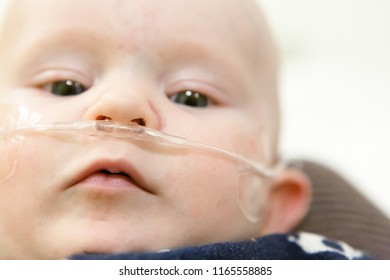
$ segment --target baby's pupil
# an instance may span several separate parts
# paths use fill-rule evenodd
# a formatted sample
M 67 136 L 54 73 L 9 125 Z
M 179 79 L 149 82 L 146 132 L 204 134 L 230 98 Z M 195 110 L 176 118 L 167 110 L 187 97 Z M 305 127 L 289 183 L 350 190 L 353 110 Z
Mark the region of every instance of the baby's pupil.
M 67 96 L 76 95 L 80 94 L 86 90 L 86 88 L 78 82 L 76 82 L 71 80 L 67 80 L 65 81 L 58 81 L 53 83 L 51 88 L 51 92 L 56 95 L 63 96 Z
M 202 94 L 187 90 L 189 91 L 184 91 L 179 93 L 172 98 L 174 102 L 184 105 L 185 105 L 193 107 L 205 107 L 208 105 L 208 101 L 207 97 Z

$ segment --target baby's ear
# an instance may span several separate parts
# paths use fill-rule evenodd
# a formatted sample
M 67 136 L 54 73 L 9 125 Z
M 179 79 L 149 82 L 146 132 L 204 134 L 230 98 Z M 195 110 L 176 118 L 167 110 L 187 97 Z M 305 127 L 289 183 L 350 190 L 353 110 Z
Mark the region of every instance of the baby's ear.
M 278 177 L 273 180 L 270 187 L 270 191 L 262 229 L 262 235 L 274 233 L 285 233 L 291 231 L 305 216 L 308 212 L 311 200 L 311 185 L 309 179 L 300 171 L 293 169 L 287 169 L 281 173 Z

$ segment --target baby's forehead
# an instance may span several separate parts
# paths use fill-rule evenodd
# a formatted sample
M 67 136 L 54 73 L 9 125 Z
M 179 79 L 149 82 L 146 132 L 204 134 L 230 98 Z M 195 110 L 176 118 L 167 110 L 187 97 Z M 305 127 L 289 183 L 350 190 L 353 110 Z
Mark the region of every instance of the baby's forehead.
M 194 28 L 206 25 L 208 29 L 213 29 L 217 31 L 222 35 L 228 37 L 236 38 L 236 41 L 242 41 L 242 45 L 248 46 L 258 42 L 263 32 L 259 32 L 263 27 L 258 28 L 263 16 L 259 9 L 256 1 L 252 0 L 189 0 L 185 1 L 179 0 L 158 1 L 152 0 L 125 1 L 121 0 L 103 0 L 99 1 L 85 0 L 81 2 L 77 0 L 7 0 L 4 2 L 1 4 L 7 8 L 8 19 L 13 23 L 39 20 L 44 14 L 44 18 L 50 18 L 55 21 L 56 17 L 54 15 L 60 13 L 72 15 L 77 13 L 84 18 L 96 19 L 96 14 L 103 14 L 100 18 L 106 17 L 106 23 L 111 23 L 107 18 L 111 18 L 111 21 L 119 21 L 125 18 L 125 23 L 130 23 L 134 14 L 142 15 L 150 25 L 159 18 L 166 21 L 169 19 L 178 27 L 182 26 Z M 102 23 L 90 21 L 90 25 L 97 26 Z M 69 24 L 72 24 L 72 17 L 69 17 Z M 249 43 L 247 39 L 255 39 Z M 188 26 L 189 21 L 194 25 Z M 53 14 L 51 18 L 49 13 Z M 104 13 L 101 12 L 103 7 Z

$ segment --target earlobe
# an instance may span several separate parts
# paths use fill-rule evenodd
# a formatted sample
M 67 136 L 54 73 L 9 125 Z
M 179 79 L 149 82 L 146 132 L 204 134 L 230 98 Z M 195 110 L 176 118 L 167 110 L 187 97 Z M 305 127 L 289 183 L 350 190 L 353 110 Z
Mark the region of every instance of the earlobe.
M 264 221 L 261 234 L 264 235 L 274 233 L 285 233 L 291 231 L 306 215 L 309 209 L 311 198 L 311 185 L 309 179 L 304 174 L 297 170 L 293 169 L 287 169 L 280 174 L 271 184 L 267 205 L 267 210 L 265 214 Z

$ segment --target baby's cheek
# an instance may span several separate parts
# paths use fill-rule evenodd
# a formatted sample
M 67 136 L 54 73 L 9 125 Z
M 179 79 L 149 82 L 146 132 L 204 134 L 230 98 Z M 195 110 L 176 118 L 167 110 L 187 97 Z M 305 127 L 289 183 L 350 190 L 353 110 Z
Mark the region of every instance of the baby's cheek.
M 236 209 L 236 202 L 238 182 L 238 170 L 234 162 L 220 157 L 217 155 L 194 151 L 192 154 L 188 154 L 179 161 L 176 162 L 168 172 L 168 185 L 172 188 L 167 190 L 177 203 L 177 209 L 180 209 L 181 213 L 195 220 L 216 220 L 222 215 L 230 215 L 224 210 L 229 209 Z
M 257 132 L 252 133 L 245 133 L 234 135 L 231 140 L 232 146 L 233 151 L 237 154 L 242 156 L 248 159 L 258 162 L 267 162 L 267 151 L 269 148 L 266 144 L 265 134 Z
M 29 182 L 27 188 L 29 185 L 32 189 L 38 185 L 43 184 L 45 180 L 52 179 L 54 173 L 52 169 L 58 165 L 58 158 L 53 158 L 53 154 L 57 154 L 54 152 L 58 149 L 58 145 L 56 148 L 48 146 L 44 141 L 38 142 L 38 145 L 28 137 L 21 137 L 15 139 L 13 154 L 10 154 L 9 159 L 10 166 L 13 166 L 13 172 L 9 173 L 9 177 L 13 176 L 16 181 L 19 178 Z
M 4 104 L 0 103 L 0 127 L 4 130 L 11 129 L 20 126 L 27 126 L 36 124 L 41 120 L 41 115 L 35 112 L 30 110 L 23 106 Z M 5 137 L 0 137 L 3 138 Z

